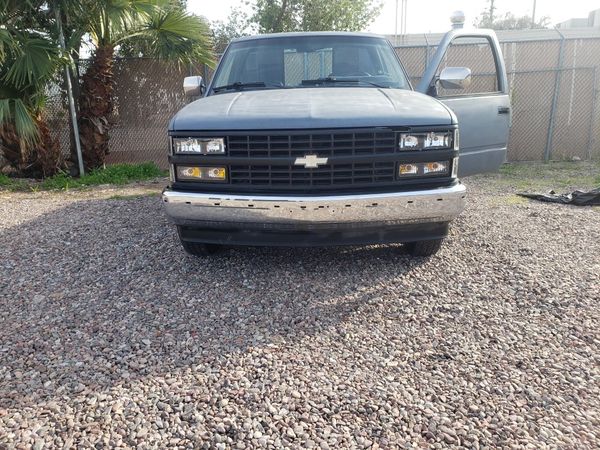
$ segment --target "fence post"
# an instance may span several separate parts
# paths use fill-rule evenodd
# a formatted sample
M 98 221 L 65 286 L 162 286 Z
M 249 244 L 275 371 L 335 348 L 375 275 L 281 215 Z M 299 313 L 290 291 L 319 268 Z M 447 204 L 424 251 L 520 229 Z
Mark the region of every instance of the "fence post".
M 594 67 L 593 72 L 593 91 L 592 106 L 590 124 L 589 130 L 588 149 L 588 160 L 592 160 L 592 149 L 594 142 L 594 134 L 595 130 L 594 127 L 595 123 L 595 119 L 597 114 L 598 93 L 600 90 L 598 87 L 598 67 Z
M 563 34 L 557 29 L 556 30 L 561 38 L 559 53 L 558 66 L 555 75 L 555 83 L 548 129 L 546 146 L 544 156 L 544 161 L 548 163 L 552 155 L 552 145 L 556 111 L 558 99 L 560 92 L 560 85 L 564 60 L 565 44 L 566 40 Z
M 425 42 L 426 40 L 425 57 L 424 72 L 427 68 L 429 61 L 429 54 L 430 48 L 429 41 L 426 34 L 424 34 Z
M 70 115 L 71 116 L 74 138 L 76 149 L 76 153 L 78 161 L 79 176 L 85 175 L 84 163 L 82 153 L 78 124 L 77 112 L 73 95 L 70 71 L 69 67 L 65 65 L 64 72 L 65 82 L 67 91 Z M 61 56 L 65 57 L 66 48 L 63 29 L 61 20 L 60 11 L 57 4 L 56 6 L 55 13 L 59 36 L 59 43 L 61 51 Z

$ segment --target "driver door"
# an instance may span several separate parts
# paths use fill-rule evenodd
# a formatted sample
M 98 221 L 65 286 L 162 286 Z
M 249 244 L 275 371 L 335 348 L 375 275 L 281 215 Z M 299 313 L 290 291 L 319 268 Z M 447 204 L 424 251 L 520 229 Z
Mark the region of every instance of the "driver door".
M 458 173 L 460 177 L 481 173 L 497 171 L 506 158 L 510 121 L 510 102 L 506 72 L 499 43 L 494 32 L 490 30 L 482 30 L 468 31 L 460 29 L 448 32 L 443 39 L 428 66 L 417 88 L 421 92 L 435 97 L 450 108 L 457 116 L 459 127 L 459 149 L 460 155 Z M 451 89 L 443 87 L 440 81 L 442 70 L 450 67 L 468 67 L 471 71 L 471 83 L 465 87 L 455 86 Z

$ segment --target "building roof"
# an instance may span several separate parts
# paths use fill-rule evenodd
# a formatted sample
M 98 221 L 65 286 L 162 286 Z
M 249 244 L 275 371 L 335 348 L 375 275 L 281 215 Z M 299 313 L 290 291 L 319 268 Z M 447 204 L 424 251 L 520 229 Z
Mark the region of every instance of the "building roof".
M 319 31 L 315 32 L 291 32 L 283 33 L 261 34 L 257 35 L 240 37 L 232 40 L 234 42 L 254 40 L 276 38 L 296 37 L 313 36 L 342 36 L 365 37 L 375 37 L 380 38 L 385 36 L 370 33 L 358 32 L 329 31 L 328 31 Z
M 500 42 L 528 41 L 547 40 L 555 40 L 563 38 L 570 39 L 600 38 L 600 28 L 594 27 L 579 27 L 581 28 L 551 29 L 511 30 L 498 30 L 496 33 Z M 440 42 L 445 33 L 432 33 L 430 34 L 410 34 L 402 36 L 398 34 L 398 39 L 395 43 L 395 35 L 388 35 L 384 36 L 393 44 L 402 47 L 436 45 Z

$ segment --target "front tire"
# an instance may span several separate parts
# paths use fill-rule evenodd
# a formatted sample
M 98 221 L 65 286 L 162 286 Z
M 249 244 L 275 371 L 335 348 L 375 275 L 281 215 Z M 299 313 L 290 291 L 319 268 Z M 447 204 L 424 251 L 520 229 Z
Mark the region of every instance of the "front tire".
M 208 256 L 213 255 L 221 250 L 222 246 L 223 245 L 206 243 L 188 241 L 181 238 L 181 232 L 178 226 L 178 232 L 180 239 L 181 244 L 184 250 L 189 254 L 193 256 L 200 257 L 204 257 Z
M 445 239 L 434 239 L 432 240 L 426 240 L 408 243 L 407 248 L 408 252 L 413 256 L 420 257 L 426 257 L 431 256 L 437 253 L 440 249 L 444 240 Z
M 213 255 L 218 252 L 223 247 L 218 244 L 212 244 L 200 243 L 185 241 L 181 240 L 182 247 L 187 253 L 193 256 L 200 257 L 204 257 Z

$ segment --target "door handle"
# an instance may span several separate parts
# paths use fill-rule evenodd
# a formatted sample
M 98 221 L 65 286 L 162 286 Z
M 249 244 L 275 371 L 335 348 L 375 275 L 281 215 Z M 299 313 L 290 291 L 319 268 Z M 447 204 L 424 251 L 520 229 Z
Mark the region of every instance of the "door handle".
M 503 106 L 499 106 L 501 107 L 498 107 L 498 114 L 509 114 L 510 112 L 510 107 Z

